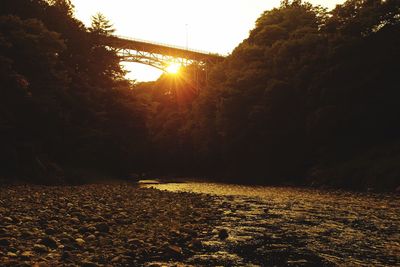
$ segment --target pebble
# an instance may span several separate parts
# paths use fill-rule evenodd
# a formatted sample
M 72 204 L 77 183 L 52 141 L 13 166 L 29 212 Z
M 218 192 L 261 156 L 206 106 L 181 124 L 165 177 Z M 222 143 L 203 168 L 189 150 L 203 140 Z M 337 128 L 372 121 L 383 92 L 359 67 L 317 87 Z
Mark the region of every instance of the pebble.
M 57 242 L 55 239 L 49 236 L 48 236 L 44 238 L 43 238 L 40 243 L 50 248 L 54 249 L 58 247 Z
M 95 226 L 98 231 L 104 233 L 108 233 L 110 230 L 109 226 L 105 223 L 98 223 L 100 224 L 96 224 L 96 226 Z
M 225 229 L 221 229 L 220 231 L 219 229 L 218 236 L 221 240 L 224 240 L 229 237 L 228 231 Z
M 0 241 L 0 246 L 2 247 L 6 247 L 10 246 L 11 242 L 7 239 L 5 238 L 1 238 Z
M 80 246 L 83 246 L 85 244 L 85 240 L 81 239 L 82 238 L 78 238 L 76 239 L 75 240 L 76 244 Z
M 103 266 L 108 264 L 126 266 L 143 266 L 145 262 L 160 260 L 167 262 L 173 259 L 183 260 L 185 256 L 183 248 L 191 246 L 193 237 L 200 237 L 211 232 L 212 222 L 216 219 L 214 208 L 210 198 L 193 194 L 179 194 L 151 189 L 139 189 L 129 185 L 90 185 L 70 187 L 14 186 L 10 188 L 0 188 L 0 210 L 7 210 L 12 216 L 0 217 L 0 266 L 13 262 L 12 266 L 72 266 Z M 199 214 L 195 218 L 202 217 L 202 222 L 206 221 L 210 224 L 193 221 L 193 213 Z M 21 200 L 21 196 L 29 196 Z M 119 194 L 118 200 L 113 198 Z
M 33 247 L 33 249 L 35 252 L 42 253 L 48 252 L 48 250 L 46 246 L 39 244 L 35 244 Z

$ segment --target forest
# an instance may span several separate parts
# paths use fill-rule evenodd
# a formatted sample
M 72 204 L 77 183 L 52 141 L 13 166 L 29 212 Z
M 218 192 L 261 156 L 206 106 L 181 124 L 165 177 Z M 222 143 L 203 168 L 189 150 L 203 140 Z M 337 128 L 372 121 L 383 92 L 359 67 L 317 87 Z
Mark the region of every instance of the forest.
M 100 14 L 94 16 L 91 27 L 86 27 L 74 17 L 74 8 L 69 0 L 2 0 L 0 4 L 0 180 L 15 182 L 24 181 L 43 184 L 78 184 L 102 176 L 129 178 L 134 174 L 149 177 L 197 177 L 226 182 L 275 185 L 299 185 L 364 190 L 393 191 L 400 186 L 400 86 L 400 2 L 396 0 L 349 0 L 330 11 L 299 0 L 284 0 L 279 7 L 266 11 L 257 19 L 255 27 L 224 61 L 212 67 L 209 73 L 194 77 L 191 65 L 183 70 L 180 76 L 162 75 L 157 81 L 142 83 L 127 80 L 116 51 L 102 44 L 100 38 L 113 33 L 112 23 Z

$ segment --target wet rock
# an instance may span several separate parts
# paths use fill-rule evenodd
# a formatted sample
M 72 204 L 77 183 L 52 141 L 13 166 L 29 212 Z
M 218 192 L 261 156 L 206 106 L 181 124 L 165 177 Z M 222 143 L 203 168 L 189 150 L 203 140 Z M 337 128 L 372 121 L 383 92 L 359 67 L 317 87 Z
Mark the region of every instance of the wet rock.
M 70 223 L 74 226 L 78 226 L 80 224 L 80 220 L 78 218 L 74 217 L 72 218 L 70 218 Z
M 58 247 L 57 241 L 53 238 L 48 236 L 44 238 L 39 242 L 42 244 L 50 248 L 54 249 Z
M 218 236 L 221 240 L 224 240 L 229 237 L 228 231 L 225 229 L 221 229 L 220 231 L 219 229 Z
M 67 251 L 64 251 L 61 256 L 61 259 L 65 261 L 66 260 L 68 260 L 72 258 L 73 257 L 71 252 Z
M 22 258 L 20 259 L 26 260 L 30 260 L 34 255 L 35 254 L 31 251 L 26 251 L 22 252 L 20 256 Z
M 3 247 L 7 247 L 11 245 L 11 242 L 6 238 L 1 238 L 0 241 L 0 246 Z
M 83 226 L 79 228 L 78 231 L 79 233 L 84 234 L 88 232 L 89 232 L 89 231 L 88 227 L 84 226 Z
M 115 263 L 113 264 L 120 262 L 122 258 L 119 256 L 114 257 L 111 261 L 111 263 Z
M 50 265 L 48 263 L 44 262 L 39 262 L 35 263 L 31 266 L 34 267 L 50 267 Z
M 182 255 L 182 248 L 178 246 L 174 245 L 169 245 L 167 248 L 167 252 L 170 256 L 175 257 L 181 257 Z
M 87 262 L 82 262 L 81 267 L 97 267 L 100 265 L 96 265 L 98 264 L 92 262 L 86 261 Z
M 195 239 L 191 242 L 190 247 L 192 248 L 199 249 L 203 247 L 203 245 L 201 241 L 202 240 Z
M 54 235 L 57 231 L 53 228 L 47 228 L 46 230 L 45 228 L 45 233 L 48 235 Z
M 95 225 L 97 231 L 104 233 L 108 233 L 110 231 L 110 227 L 105 223 L 98 223 L 97 225 L 96 223 L 96 227 Z
M 10 217 L 3 217 L 3 220 L 2 221 L 6 223 L 13 223 L 14 222 L 12 218 Z
M 82 238 L 78 238 L 76 239 L 75 240 L 76 244 L 79 246 L 83 246 L 85 244 L 85 240 L 81 239 Z
M 48 248 L 44 245 L 40 244 L 35 244 L 33 247 L 33 251 L 37 252 L 38 253 L 44 253 L 48 252 Z
M 11 258 L 16 258 L 17 256 L 17 254 L 12 252 L 7 252 L 7 256 Z
M 92 241 L 96 240 L 96 236 L 94 235 L 90 235 L 86 237 L 87 242 L 88 241 Z

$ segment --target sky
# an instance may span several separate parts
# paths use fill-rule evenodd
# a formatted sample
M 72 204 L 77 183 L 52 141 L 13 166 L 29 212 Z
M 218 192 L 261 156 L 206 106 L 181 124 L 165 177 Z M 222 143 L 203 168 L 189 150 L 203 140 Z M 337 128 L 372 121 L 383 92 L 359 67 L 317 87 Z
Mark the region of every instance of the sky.
M 248 36 L 250 30 L 254 28 L 256 19 L 265 11 L 279 6 L 280 0 L 172 0 L 71 0 L 75 7 L 75 17 L 80 20 L 86 25 L 90 26 L 91 17 L 98 12 L 104 14 L 111 22 L 116 30 L 115 34 L 140 39 L 179 46 L 227 55 Z M 124 63 L 125 68 L 130 72 L 126 77 L 140 81 L 148 81 L 155 80 L 161 75 L 161 71 L 146 65 L 134 63 Z M 332 9 L 336 4 L 344 3 L 344 0 L 309 0 L 313 4 L 318 4 Z

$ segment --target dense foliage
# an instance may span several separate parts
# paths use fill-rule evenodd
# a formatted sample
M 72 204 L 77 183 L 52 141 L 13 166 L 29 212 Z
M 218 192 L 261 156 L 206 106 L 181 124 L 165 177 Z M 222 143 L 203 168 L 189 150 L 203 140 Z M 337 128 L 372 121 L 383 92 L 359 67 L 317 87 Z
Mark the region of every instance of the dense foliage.
M 73 8 L 68 0 L 3 0 L 0 6 L 0 176 L 16 177 L 43 182 L 76 181 L 84 170 L 94 170 L 115 175 L 125 175 L 131 172 L 146 172 L 159 175 L 194 175 L 215 177 L 230 181 L 275 184 L 319 184 L 358 189 L 392 189 L 399 186 L 400 163 L 400 108 L 398 104 L 400 77 L 400 3 L 396 0 L 350 0 L 330 11 L 298 0 L 282 2 L 280 7 L 264 12 L 247 38 L 221 63 L 208 72 L 195 72 L 196 66 L 188 67 L 178 76 L 164 74 L 158 81 L 133 85 L 124 79 L 125 74 L 114 51 L 100 44 L 101 37 L 113 33 L 112 24 L 101 14 L 94 15 L 92 26 L 88 29 L 73 17 Z
M 83 175 L 88 176 L 94 170 L 113 174 L 124 173 L 131 169 L 143 169 L 146 141 L 146 131 L 144 117 L 129 82 L 124 79 L 125 72 L 121 69 L 118 58 L 114 52 L 107 49 L 98 42 L 100 34 L 108 34 L 109 26 L 100 15 L 95 17 L 91 30 L 86 29 L 83 24 L 72 17 L 72 7 L 69 1 L 55 1 L 5 0 L 1 2 L 0 15 L 0 135 L 0 175 L 10 177 L 48 183 L 67 180 L 74 182 Z
M 182 110 L 181 100 L 168 95 L 160 100 L 160 80 L 154 84 L 154 89 L 159 95 L 151 101 L 159 105 L 151 121 L 160 124 L 153 140 L 158 143 L 162 134 L 162 145 L 168 148 L 168 156 L 160 162 L 181 171 L 183 166 L 198 174 L 224 177 L 230 181 L 270 183 L 311 184 L 316 183 L 357 189 L 376 188 L 394 188 L 399 185 L 400 129 L 398 122 L 400 107 L 397 102 L 400 96 L 399 86 L 400 32 L 400 5 L 399 1 L 351 0 L 329 12 L 322 8 L 298 1 L 283 1 L 280 7 L 266 12 L 258 19 L 248 38 L 241 43 L 225 61 L 212 70 L 207 86 L 202 86 L 198 96 Z M 187 88 L 176 88 L 174 94 L 184 93 Z

